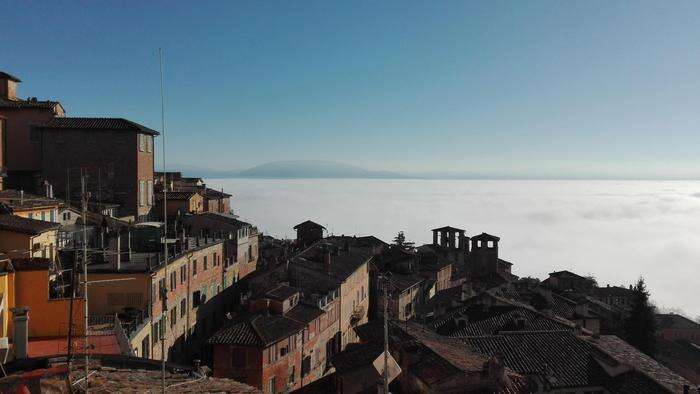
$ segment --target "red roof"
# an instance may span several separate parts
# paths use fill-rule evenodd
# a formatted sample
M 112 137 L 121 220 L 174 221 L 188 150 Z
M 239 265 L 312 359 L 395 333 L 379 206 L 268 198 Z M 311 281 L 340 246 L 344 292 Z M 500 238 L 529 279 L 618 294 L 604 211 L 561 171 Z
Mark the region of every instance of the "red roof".
M 60 337 L 56 338 L 46 338 L 30 340 L 28 344 L 28 358 L 51 356 L 61 354 L 67 354 L 68 345 L 67 341 L 67 337 Z M 94 335 L 88 336 L 88 341 L 90 348 L 90 353 L 99 354 L 112 354 L 117 355 L 122 354 L 115 334 L 110 335 Z M 84 344 L 84 340 L 82 336 L 76 336 L 73 341 L 74 351 L 79 354 L 83 354 Z

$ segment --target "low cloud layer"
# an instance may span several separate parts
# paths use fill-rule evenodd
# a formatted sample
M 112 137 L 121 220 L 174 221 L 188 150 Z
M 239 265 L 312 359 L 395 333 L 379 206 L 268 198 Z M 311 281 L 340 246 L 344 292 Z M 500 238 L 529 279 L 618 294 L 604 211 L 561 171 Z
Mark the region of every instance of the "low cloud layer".
M 322 223 L 334 234 L 375 234 L 389 243 L 398 231 L 405 231 L 408 238 L 418 243 L 431 242 L 430 228 L 449 225 L 466 229 L 469 235 L 487 232 L 501 237 L 500 256 L 514 263 L 514 273 L 521 276 L 530 275 L 545 278 L 550 271 L 565 269 L 596 277 L 600 285 L 627 285 L 644 275 L 656 304 L 668 308 L 679 308 L 692 316 L 700 315 L 700 198 L 700 184 L 696 182 L 674 181 L 471 181 L 413 180 L 270 180 L 218 179 L 208 181 L 210 186 L 234 193 L 233 207 L 243 219 L 252 221 L 263 231 L 277 237 L 294 237 L 292 226 L 307 219 Z

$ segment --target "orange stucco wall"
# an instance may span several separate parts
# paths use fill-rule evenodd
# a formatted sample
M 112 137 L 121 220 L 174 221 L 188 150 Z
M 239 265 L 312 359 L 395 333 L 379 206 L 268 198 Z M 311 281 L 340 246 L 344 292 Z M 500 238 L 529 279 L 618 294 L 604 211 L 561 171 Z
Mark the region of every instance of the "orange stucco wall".
M 14 278 L 13 282 L 14 298 L 13 304 L 7 307 L 25 306 L 29 307 L 29 338 L 45 337 L 66 336 L 68 332 L 69 312 L 70 299 L 49 299 L 48 284 L 48 273 L 45 269 L 35 271 L 20 271 L 13 274 Z M 73 320 L 76 334 L 82 333 L 84 325 L 84 299 L 75 299 L 73 307 Z M 12 328 L 11 320 L 9 331 L 11 336 Z

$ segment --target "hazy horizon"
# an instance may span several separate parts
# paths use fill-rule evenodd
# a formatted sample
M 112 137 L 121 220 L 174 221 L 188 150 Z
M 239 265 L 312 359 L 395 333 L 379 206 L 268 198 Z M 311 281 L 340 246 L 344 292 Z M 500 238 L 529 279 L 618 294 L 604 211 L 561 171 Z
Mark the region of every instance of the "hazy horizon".
M 487 232 L 501 237 L 500 256 L 514 263 L 513 272 L 520 276 L 534 276 L 544 279 L 550 271 L 567 270 L 596 277 L 600 285 L 630 285 L 643 275 L 652 293 L 652 299 L 662 308 L 679 308 L 692 317 L 700 316 L 700 305 L 697 301 L 697 290 L 700 286 L 700 222 L 696 218 L 700 213 L 700 183 L 684 181 L 584 181 L 462 180 L 452 181 L 430 180 L 320 180 L 206 179 L 209 187 L 222 188 L 234 195 L 232 205 L 241 218 L 257 225 L 260 230 L 275 237 L 294 238 L 293 226 L 308 219 L 321 223 L 333 234 L 374 235 L 389 243 L 398 231 L 405 231 L 407 238 L 420 244 L 432 242 L 430 229 L 446 225 L 467 229 L 467 236 Z
M 339 162 L 324 160 L 303 160 L 290 160 L 266 162 L 241 168 L 230 168 L 226 167 L 214 168 L 177 164 L 168 164 L 168 171 L 175 171 L 180 172 L 187 176 L 216 179 L 229 178 L 256 179 L 385 179 L 466 180 L 614 180 L 644 180 L 667 181 L 693 181 L 700 180 L 700 176 L 696 177 L 642 176 L 637 176 L 626 174 L 615 174 L 603 175 L 594 173 L 573 175 L 539 173 L 541 174 L 513 174 L 483 173 L 464 171 L 407 172 L 386 170 L 381 168 L 370 168 Z M 340 164 L 355 167 L 362 170 L 385 173 L 382 177 L 355 176 L 357 177 L 332 175 L 324 176 L 310 176 L 306 175 L 290 176 L 241 175 L 241 173 L 270 164 L 303 163 L 319 163 L 319 162 Z M 162 164 L 156 163 L 156 171 L 162 171 Z

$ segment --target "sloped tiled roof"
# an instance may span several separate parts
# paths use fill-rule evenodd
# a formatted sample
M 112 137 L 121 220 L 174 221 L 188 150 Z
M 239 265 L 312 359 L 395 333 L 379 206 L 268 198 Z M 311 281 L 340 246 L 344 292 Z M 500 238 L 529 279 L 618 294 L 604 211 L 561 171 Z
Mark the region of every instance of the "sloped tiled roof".
M 373 257 L 372 252 L 365 248 L 350 248 L 350 250 L 341 250 L 334 245 L 326 242 L 321 242 L 316 244 L 295 256 L 292 260 L 293 267 L 303 267 L 303 268 L 326 274 L 328 281 L 338 284 L 344 281 L 355 272 L 363 265 L 369 262 Z M 327 265 L 325 261 L 328 251 L 330 251 L 330 265 Z
M 7 203 L 15 212 L 25 209 L 32 209 L 40 207 L 54 207 L 59 206 L 62 202 L 56 199 L 27 193 L 12 189 L 8 189 L 0 191 L 0 201 Z
M 632 346 L 618 337 L 613 335 L 604 335 L 597 338 L 589 338 L 588 341 L 596 348 L 604 352 L 619 362 L 631 366 L 636 370 L 664 386 L 673 392 L 683 392 L 683 386 L 688 385 L 692 387 L 691 383 Z
M 499 237 L 482 232 L 481 234 L 471 237 L 472 240 L 481 241 L 499 241 L 500 239 Z
M 32 235 L 36 235 L 51 230 L 57 229 L 61 226 L 57 223 L 20 217 L 15 215 L 0 215 L 0 229 Z
M 477 308 L 470 308 L 462 311 L 460 317 L 466 318 L 466 323 L 461 327 L 457 324 L 453 332 L 445 334 L 455 337 L 494 335 L 504 331 L 550 331 L 573 330 L 574 327 L 529 309 L 506 306 L 496 306 L 487 309 Z
M 293 229 L 297 230 L 295 229 L 306 227 L 319 227 L 325 229 L 325 227 L 319 224 L 309 220 L 307 220 L 303 222 L 294 226 Z
M 61 104 L 56 101 L 44 100 L 46 101 L 34 100 L 26 100 L 18 99 L 14 100 L 4 99 L 0 98 L 0 108 L 13 109 L 52 109 L 56 106 Z
M 11 81 L 17 82 L 21 82 L 21 80 L 17 77 L 8 73 L 1 71 L 0 72 L 0 79 L 7 79 Z
M 663 329 L 693 329 L 700 330 L 700 324 L 697 323 L 681 315 L 677 314 L 656 314 L 656 319 L 658 328 Z
M 332 235 L 325 238 L 326 241 L 331 242 L 339 246 L 343 246 L 346 244 L 350 246 L 363 247 L 378 247 L 387 245 L 385 242 L 374 236 L 356 236 L 342 235 L 338 236 L 336 235 Z
M 594 386 L 604 379 L 604 372 L 589 356 L 591 352 L 591 346 L 568 331 L 525 331 L 489 336 L 471 337 L 463 339 L 473 350 L 488 356 L 502 355 L 505 365 L 509 368 L 519 373 L 546 376 L 550 385 L 555 388 Z
M 575 313 L 576 302 L 565 297 L 559 295 L 555 293 L 552 293 L 551 301 L 552 311 L 556 315 L 567 318 L 571 316 Z
M 571 277 L 581 279 L 588 279 L 572 272 L 567 270 L 564 270 L 560 271 L 556 271 L 549 274 L 550 276 L 559 277 Z
M 212 198 L 219 199 L 228 198 L 232 196 L 233 195 L 224 192 L 209 188 L 205 188 L 202 193 L 203 196 L 207 198 Z
M 224 229 L 237 230 L 244 227 L 250 226 L 250 223 L 239 220 L 230 215 L 212 212 L 204 212 L 202 213 L 190 216 L 185 219 L 185 223 L 190 226 L 195 225 L 217 229 Z
M 265 296 L 275 300 L 284 300 L 295 294 L 299 293 L 299 289 L 284 284 L 280 284 L 265 293 Z
M 154 135 L 159 135 L 158 132 L 135 122 L 122 118 L 103 118 L 97 117 L 93 118 L 83 117 L 57 117 L 52 119 L 41 127 L 45 129 L 83 129 L 106 130 L 128 131 Z
M 430 230 L 434 232 L 440 231 L 457 232 L 464 232 L 465 230 L 449 226 L 445 226 L 443 227 L 437 228 Z
M 297 321 L 281 315 L 269 315 L 258 314 L 245 317 L 238 321 L 231 324 L 227 327 L 223 328 L 209 338 L 208 344 L 223 344 L 260 347 L 264 347 L 297 333 L 304 328 L 304 324 Z
M 167 200 L 188 200 L 198 193 L 193 191 L 167 191 Z M 163 200 L 163 192 L 154 193 L 154 195 L 156 200 Z
M 318 307 L 305 304 L 299 304 L 287 312 L 285 316 L 291 319 L 307 324 L 311 322 L 318 317 L 325 313 L 322 309 L 318 308 Z

